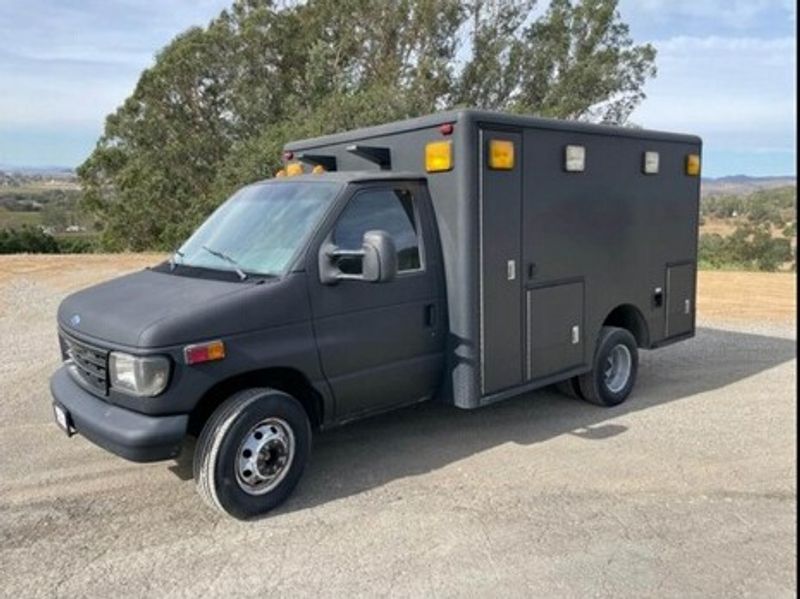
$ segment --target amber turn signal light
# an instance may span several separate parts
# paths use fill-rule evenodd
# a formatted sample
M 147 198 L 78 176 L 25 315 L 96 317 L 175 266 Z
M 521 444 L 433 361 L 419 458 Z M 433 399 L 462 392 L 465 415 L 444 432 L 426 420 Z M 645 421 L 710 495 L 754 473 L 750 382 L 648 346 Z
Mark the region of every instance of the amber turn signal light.
M 216 340 L 210 342 L 186 346 L 183 351 L 186 364 L 191 365 L 211 361 L 220 360 L 225 358 L 225 348 L 224 343 L 220 340 Z

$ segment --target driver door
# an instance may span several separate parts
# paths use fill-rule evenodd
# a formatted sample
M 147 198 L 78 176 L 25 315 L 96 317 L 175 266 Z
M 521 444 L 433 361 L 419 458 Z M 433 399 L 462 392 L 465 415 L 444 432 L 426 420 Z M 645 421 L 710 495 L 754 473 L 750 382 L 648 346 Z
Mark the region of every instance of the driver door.
M 441 270 L 435 236 L 428 225 L 431 221 L 428 203 L 419 201 L 426 189 L 420 183 L 391 181 L 357 186 L 345 203 L 323 240 L 309 256 L 307 267 L 314 327 L 322 368 L 335 396 L 337 421 L 424 399 L 435 392 L 443 374 L 444 352 L 443 291 L 441 287 Z M 331 243 L 341 250 L 359 250 L 365 231 L 382 230 L 390 234 L 397 248 L 398 272 L 392 281 L 374 283 L 357 280 L 338 280 L 330 284 L 322 284 L 319 276 L 318 253 L 323 245 Z M 361 274 L 360 257 L 340 257 L 335 265 L 345 275 Z

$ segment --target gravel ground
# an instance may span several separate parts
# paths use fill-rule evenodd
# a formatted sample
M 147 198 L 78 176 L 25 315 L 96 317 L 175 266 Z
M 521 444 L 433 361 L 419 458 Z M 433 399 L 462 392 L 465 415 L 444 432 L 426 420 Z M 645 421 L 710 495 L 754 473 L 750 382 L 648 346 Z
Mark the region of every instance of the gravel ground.
M 279 595 L 304 596 L 658 596 L 796 596 L 796 349 L 793 321 L 702 320 L 695 340 L 644 355 L 635 395 L 623 406 L 603 410 L 544 390 L 470 413 L 430 403 L 345 427 L 318 437 L 309 469 L 289 502 L 271 516 L 248 524 L 225 519 L 208 510 L 194 491 L 189 459 L 150 465 L 134 465 L 104 452 L 79 437 L 67 439 L 52 422 L 47 379 L 58 363 L 53 314 L 65 291 L 133 266 L 97 261 L 88 273 L 64 261 L 53 280 L 7 270 L 0 278 L 0 337 L 4 354 L 0 368 L 0 596 L 98 596 Z

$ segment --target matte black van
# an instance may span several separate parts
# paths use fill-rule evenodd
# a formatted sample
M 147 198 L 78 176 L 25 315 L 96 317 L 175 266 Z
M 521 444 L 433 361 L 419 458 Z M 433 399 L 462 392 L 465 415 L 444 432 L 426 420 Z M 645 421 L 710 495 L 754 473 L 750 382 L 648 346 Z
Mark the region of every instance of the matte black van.
M 56 420 L 69 435 L 77 432 L 108 450 L 136 462 L 175 458 L 189 435 L 197 437 L 193 470 L 199 491 L 210 504 L 240 519 L 264 513 L 286 500 L 302 474 L 311 449 L 312 432 L 432 397 L 468 410 L 553 383 L 569 395 L 608 407 L 626 400 L 636 381 L 639 348 L 650 349 L 691 337 L 695 327 L 695 289 L 701 140 L 692 136 L 564 122 L 467 110 L 446 113 L 289 144 L 284 153 L 286 166 L 276 178 L 244 187 L 219 207 L 167 262 L 74 293 L 57 310 L 63 365 L 50 380 Z

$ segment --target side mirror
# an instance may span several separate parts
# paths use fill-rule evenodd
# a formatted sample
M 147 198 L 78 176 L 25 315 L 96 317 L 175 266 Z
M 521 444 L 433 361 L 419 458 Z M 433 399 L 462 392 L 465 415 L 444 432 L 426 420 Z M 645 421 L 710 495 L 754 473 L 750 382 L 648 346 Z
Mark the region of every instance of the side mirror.
M 370 230 L 365 233 L 362 239 L 362 248 L 358 250 L 343 250 L 328 242 L 321 246 L 319 256 L 319 271 L 320 279 L 323 284 L 333 284 L 341 280 L 356 280 L 370 282 L 389 282 L 397 275 L 397 254 L 394 242 L 390 234 L 382 230 Z M 361 274 L 354 274 L 344 272 L 340 265 L 346 262 L 351 264 L 355 263 L 361 265 Z
M 392 238 L 386 231 L 378 230 L 366 231 L 363 237 L 362 248 L 364 254 L 362 264 L 362 279 L 370 282 L 389 282 L 396 276 L 398 266 L 396 247 Z

